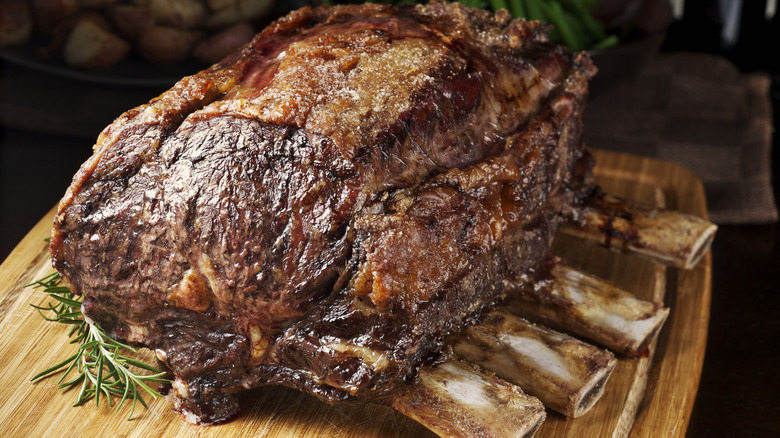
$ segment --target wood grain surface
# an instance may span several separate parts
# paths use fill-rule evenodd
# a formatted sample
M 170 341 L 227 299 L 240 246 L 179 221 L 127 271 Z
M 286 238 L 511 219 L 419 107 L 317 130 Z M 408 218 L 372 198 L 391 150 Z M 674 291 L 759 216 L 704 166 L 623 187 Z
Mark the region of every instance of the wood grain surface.
M 72 407 L 76 393 L 56 390 L 56 378 L 31 384 L 30 378 L 39 371 L 63 359 L 74 347 L 67 342 L 67 328 L 44 321 L 29 304 L 44 304 L 49 298 L 25 285 L 51 272 L 46 242 L 53 214 L 53 210 L 33 228 L 0 267 L 0 436 L 5 437 L 203 437 L 220 436 L 243 437 L 424 437 L 433 435 L 418 424 L 386 407 L 373 404 L 327 405 L 306 394 L 284 388 L 270 387 L 248 391 L 241 396 L 242 415 L 230 423 L 212 427 L 192 426 L 171 411 L 163 398 L 152 401 L 148 409 L 138 408 L 128 421 L 129 405 L 119 410 L 104 404 Z M 710 300 L 711 258 L 709 253 L 693 270 L 685 271 L 662 267 L 640 259 L 619 254 L 569 238 L 556 240 L 553 250 L 575 267 L 610 280 L 642 297 L 664 301 L 672 311 L 657 341 L 646 355 L 638 359 L 621 359 L 607 386 L 602 400 L 585 416 L 572 420 L 550 411 L 537 437 L 684 436 L 698 386 L 705 349 Z M 702 185 L 691 173 L 675 165 L 633 156 L 593 150 L 597 163 L 597 181 L 610 193 L 706 217 L 706 207 Z M 150 361 L 153 357 L 147 350 L 140 355 Z

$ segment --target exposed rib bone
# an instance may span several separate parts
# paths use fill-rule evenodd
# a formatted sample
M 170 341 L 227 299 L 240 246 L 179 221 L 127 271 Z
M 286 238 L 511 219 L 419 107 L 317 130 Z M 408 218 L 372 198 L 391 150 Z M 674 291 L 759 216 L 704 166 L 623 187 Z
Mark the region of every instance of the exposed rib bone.
M 556 260 L 547 277 L 539 279 L 532 285 L 522 286 L 507 284 L 509 289 L 503 308 L 511 313 L 595 342 L 620 354 L 635 356 L 642 352 L 660 329 L 670 310 L 660 304 L 641 299 L 598 277 L 577 271 Z
M 391 401 L 391 407 L 422 424 L 442 437 L 532 437 L 546 416 L 543 404 L 536 398 L 526 395 L 518 388 L 496 377 L 478 370 L 457 359 L 451 359 L 437 366 L 426 366 L 420 369 L 417 383 L 406 387 L 406 391 L 400 391 Z
M 525 320 L 501 311 L 488 312 L 478 325 L 471 326 L 453 340 L 454 351 L 465 360 L 479 365 L 506 380 L 519 386 L 529 394 L 539 398 L 545 406 L 569 417 L 576 418 L 587 412 L 603 394 L 604 385 L 613 371 L 617 361 L 612 353 L 550 329 L 532 324 Z
M 689 269 L 697 263 L 709 248 L 717 229 L 715 225 L 698 217 L 622 199 L 602 193 L 597 193 L 586 201 L 581 210 L 582 216 L 580 221 L 563 224 L 559 229 L 561 232 L 597 242 L 607 247 L 633 253 L 667 265 Z

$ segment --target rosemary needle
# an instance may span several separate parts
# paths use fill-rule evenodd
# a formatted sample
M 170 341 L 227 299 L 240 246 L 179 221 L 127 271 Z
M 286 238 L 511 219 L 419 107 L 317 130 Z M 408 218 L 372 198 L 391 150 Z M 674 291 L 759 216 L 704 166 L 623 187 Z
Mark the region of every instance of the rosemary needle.
M 155 398 L 163 396 L 148 384 L 158 382 L 171 382 L 164 377 L 166 373 L 152 366 L 127 356 L 127 352 L 136 353 L 136 349 L 111 338 L 97 325 L 86 320 L 81 312 L 81 298 L 60 284 L 60 275 L 55 272 L 25 287 L 40 288 L 54 300 L 43 306 L 32 305 L 44 319 L 48 321 L 71 325 L 69 333 L 70 343 L 78 345 L 76 352 L 64 360 L 42 371 L 31 378 L 33 382 L 46 378 L 58 373 L 63 373 L 57 383 L 60 389 L 79 389 L 74 406 L 81 405 L 94 398 L 96 407 L 104 397 L 109 405 L 113 406 L 116 398 L 120 400 L 116 408 L 117 412 L 129 398 L 132 402 L 132 408 L 128 418 L 132 417 L 137 402 L 146 407 L 143 391 Z

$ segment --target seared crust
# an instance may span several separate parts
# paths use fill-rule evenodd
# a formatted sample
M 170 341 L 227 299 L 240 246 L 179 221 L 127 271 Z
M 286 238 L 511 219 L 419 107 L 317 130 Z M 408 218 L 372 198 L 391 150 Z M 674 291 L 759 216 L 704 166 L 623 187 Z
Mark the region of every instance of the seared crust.
M 93 156 L 79 171 L 61 203 L 52 232 L 51 249 L 54 265 L 75 292 L 85 294 L 84 312 L 116 336 L 155 348 L 177 377 L 173 395 L 178 410 L 192 413 L 203 422 L 223 421 L 237 408 L 230 394 L 245 388 L 275 382 L 304 389 L 331 401 L 372 393 L 380 395 L 415 375 L 416 368 L 442 350 L 442 337 L 463 325 L 497 300 L 503 279 L 532 268 L 544 254 L 559 217 L 571 202 L 575 164 L 581 159 L 581 113 L 591 64 L 548 42 L 544 26 L 451 3 L 397 7 L 374 5 L 303 8 L 272 24 L 241 51 L 209 69 L 185 79 L 153 101 L 124 114 L 100 135 Z

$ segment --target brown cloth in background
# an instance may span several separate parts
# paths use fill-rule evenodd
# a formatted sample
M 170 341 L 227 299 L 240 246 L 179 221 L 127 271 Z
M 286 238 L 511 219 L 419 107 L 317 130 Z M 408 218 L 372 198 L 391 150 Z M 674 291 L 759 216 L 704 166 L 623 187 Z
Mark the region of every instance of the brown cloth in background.
M 694 172 L 704 182 L 711 221 L 720 224 L 775 222 L 779 218 L 772 189 L 771 152 L 773 129 L 771 102 L 769 94 L 770 80 L 763 74 L 743 74 L 733 64 L 719 56 L 697 53 L 675 52 L 658 54 L 633 79 L 592 96 L 585 113 L 585 142 L 590 147 L 645 156 L 676 163 Z

